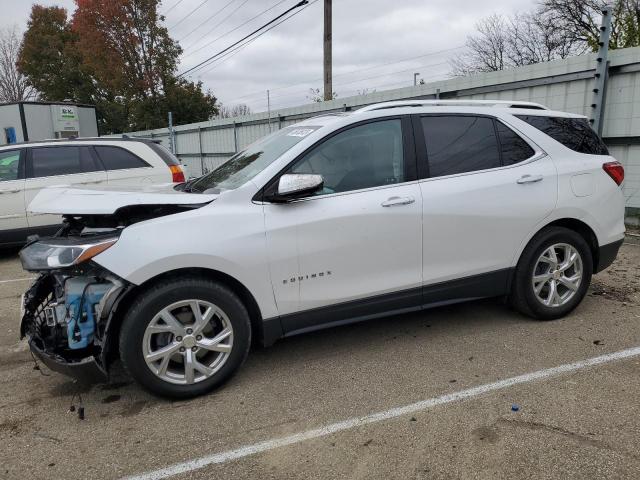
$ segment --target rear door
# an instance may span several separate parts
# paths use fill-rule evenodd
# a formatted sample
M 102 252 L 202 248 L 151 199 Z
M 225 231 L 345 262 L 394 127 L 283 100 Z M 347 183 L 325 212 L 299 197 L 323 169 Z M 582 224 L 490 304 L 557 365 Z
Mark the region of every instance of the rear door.
M 107 172 L 108 183 L 111 185 L 139 185 L 159 183 L 154 167 L 133 152 L 120 146 L 108 145 L 96 145 L 94 148 L 100 160 L 105 167 Z M 141 143 L 136 147 L 149 148 Z M 168 168 L 162 172 L 169 172 Z
M 106 172 L 92 153 L 90 146 L 80 145 L 60 145 L 54 146 L 31 147 L 27 149 L 25 192 L 25 202 L 27 207 L 40 190 L 46 187 L 62 185 L 85 186 L 98 186 L 105 183 L 107 179 Z M 61 216 L 46 214 L 35 214 L 27 212 L 27 220 L 29 227 L 56 225 L 61 223 Z
M 0 150 L 0 244 L 12 242 L 11 234 L 6 231 L 27 228 L 24 193 L 24 151 L 20 149 Z
M 504 293 L 510 268 L 514 266 L 514 258 L 520 246 L 536 225 L 552 212 L 557 202 L 557 174 L 554 164 L 547 155 L 504 123 L 489 116 L 469 115 L 431 115 L 413 117 L 419 142 L 419 171 L 423 179 L 420 183 L 423 201 L 423 274 L 425 286 L 462 278 L 468 280 L 452 284 L 457 290 L 454 296 L 490 296 Z M 434 289 L 425 287 L 425 303 L 430 303 Z

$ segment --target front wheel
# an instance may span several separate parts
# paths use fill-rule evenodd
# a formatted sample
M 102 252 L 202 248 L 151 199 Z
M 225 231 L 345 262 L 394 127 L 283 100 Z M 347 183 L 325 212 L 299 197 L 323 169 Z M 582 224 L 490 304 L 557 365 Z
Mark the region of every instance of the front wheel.
M 590 283 L 593 270 L 593 262 L 591 250 L 584 238 L 575 231 L 562 227 L 549 227 L 537 234 L 525 249 L 517 266 L 511 294 L 511 304 L 522 313 L 540 320 L 549 320 L 559 318 L 568 314 L 582 301 Z
M 235 294 L 223 285 L 207 279 L 181 278 L 164 281 L 143 292 L 126 314 L 120 333 L 120 353 L 124 365 L 133 378 L 145 388 L 155 394 L 175 398 L 188 398 L 205 393 L 222 384 L 240 367 L 248 352 L 251 339 L 251 332 L 249 316 L 245 307 Z

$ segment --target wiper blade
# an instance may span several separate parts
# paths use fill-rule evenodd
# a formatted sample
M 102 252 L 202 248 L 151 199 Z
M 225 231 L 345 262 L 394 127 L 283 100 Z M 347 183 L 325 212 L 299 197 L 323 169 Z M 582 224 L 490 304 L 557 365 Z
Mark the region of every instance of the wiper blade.
M 177 185 L 174 188 L 177 190 L 189 193 L 193 192 L 192 188 L 193 184 L 201 178 L 202 177 L 196 177 L 184 183 Z

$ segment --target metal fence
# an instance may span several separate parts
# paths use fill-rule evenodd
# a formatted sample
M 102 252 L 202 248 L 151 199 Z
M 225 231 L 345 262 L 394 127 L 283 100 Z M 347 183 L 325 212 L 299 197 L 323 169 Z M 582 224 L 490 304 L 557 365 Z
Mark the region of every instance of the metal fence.
M 325 112 L 347 111 L 373 103 L 405 99 L 487 99 L 532 101 L 541 103 L 552 109 L 593 116 L 593 102 L 594 76 L 596 69 L 596 54 L 588 54 L 570 58 L 493 72 L 461 77 L 420 85 L 272 111 L 270 118 L 266 112 L 237 118 L 215 120 L 173 127 L 176 153 L 192 177 L 216 168 L 236 152 L 272 131 Z M 602 120 L 603 126 L 602 136 L 613 154 L 626 167 L 625 192 L 629 213 L 635 215 L 640 212 L 640 47 L 609 51 L 608 75 L 605 82 Z M 134 132 L 127 135 L 158 138 L 169 148 L 169 128 L 155 130 Z

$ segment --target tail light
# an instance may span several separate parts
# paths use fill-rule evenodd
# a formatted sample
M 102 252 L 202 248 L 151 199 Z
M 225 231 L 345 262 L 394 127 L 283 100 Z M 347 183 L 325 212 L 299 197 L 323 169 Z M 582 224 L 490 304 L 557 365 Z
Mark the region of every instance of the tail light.
M 170 165 L 170 170 L 172 174 L 172 181 L 175 183 L 180 183 L 185 182 L 185 177 L 183 169 L 178 165 Z
M 616 161 L 604 163 L 602 167 L 605 172 L 610 176 L 617 185 L 621 185 L 624 179 L 624 166 L 619 162 Z

